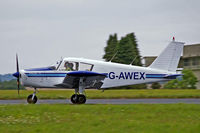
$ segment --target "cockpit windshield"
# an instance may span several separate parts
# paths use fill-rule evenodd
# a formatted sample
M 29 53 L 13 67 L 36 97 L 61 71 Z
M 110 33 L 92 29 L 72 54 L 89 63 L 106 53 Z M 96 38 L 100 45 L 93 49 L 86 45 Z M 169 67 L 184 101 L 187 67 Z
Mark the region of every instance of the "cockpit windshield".
M 52 70 L 57 70 L 61 64 L 62 62 L 62 60 L 60 60 L 55 63 L 49 66 L 49 68 L 54 69 Z

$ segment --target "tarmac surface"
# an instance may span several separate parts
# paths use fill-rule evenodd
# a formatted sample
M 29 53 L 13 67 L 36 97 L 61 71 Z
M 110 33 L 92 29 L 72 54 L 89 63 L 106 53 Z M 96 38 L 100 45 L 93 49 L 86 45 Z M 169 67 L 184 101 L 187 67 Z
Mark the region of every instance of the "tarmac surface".
M 200 104 L 200 99 L 190 98 L 186 98 L 182 99 L 87 99 L 86 104 L 141 104 L 139 103 L 148 104 L 172 104 L 179 103 L 196 104 Z M 39 99 L 36 104 L 72 104 L 70 100 L 68 99 Z M 0 100 L 0 104 L 27 104 L 26 100 Z

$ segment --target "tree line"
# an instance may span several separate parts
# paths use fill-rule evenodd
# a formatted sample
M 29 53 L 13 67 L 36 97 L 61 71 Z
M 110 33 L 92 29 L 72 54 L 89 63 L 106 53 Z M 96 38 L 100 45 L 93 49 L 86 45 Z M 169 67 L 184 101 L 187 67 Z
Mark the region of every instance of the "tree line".
M 17 81 L 15 80 L 12 80 L 8 81 L 0 82 L 0 90 L 17 90 Z M 26 89 L 24 87 L 20 85 L 20 89 Z

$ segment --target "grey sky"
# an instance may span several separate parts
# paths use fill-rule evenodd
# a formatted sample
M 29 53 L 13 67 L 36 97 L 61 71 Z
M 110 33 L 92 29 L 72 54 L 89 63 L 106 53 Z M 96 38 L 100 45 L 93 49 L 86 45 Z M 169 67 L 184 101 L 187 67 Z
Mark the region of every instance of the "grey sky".
M 21 69 L 25 68 L 45 66 L 53 63 L 62 57 L 82 57 L 101 60 L 109 34 L 117 33 L 119 38 L 130 32 L 134 32 L 137 38 L 140 50 L 142 56 L 158 55 L 175 35 L 177 41 L 183 41 L 187 44 L 200 43 L 200 38 L 199 34 L 200 28 L 200 7 L 199 9 L 200 1 L 198 0 L 172 0 L 174 1 L 166 0 L 122 0 L 41 0 L 0 0 L 0 67 L 1 65 L 0 73 L 12 73 L 16 71 L 15 60 L 15 54 L 18 53 L 20 66 Z

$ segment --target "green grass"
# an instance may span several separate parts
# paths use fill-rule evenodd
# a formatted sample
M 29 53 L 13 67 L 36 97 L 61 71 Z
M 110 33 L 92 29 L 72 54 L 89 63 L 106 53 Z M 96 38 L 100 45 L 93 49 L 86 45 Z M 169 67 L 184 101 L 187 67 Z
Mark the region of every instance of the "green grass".
M 99 99 L 106 98 L 104 99 L 121 98 L 200 98 L 200 90 L 194 89 L 160 89 L 156 90 L 148 89 L 143 89 L 139 90 L 107 90 L 103 92 L 99 90 L 86 90 L 86 92 L 87 98 L 92 99 Z M 39 91 L 37 94 L 37 95 L 39 99 L 63 99 L 70 98 L 73 93 L 74 95 L 74 90 L 39 90 Z M 33 93 L 33 91 L 23 90 L 20 91 L 20 96 L 17 95 L 17 91 L 15 90 L 0 90 L 0 99 L 26 99 L 29 94 Z
M 133 133 L 145 133 L 143 132 L 152 133 L 158 133 L 156 132 L 165 133 L 199 133 L 200 129 L 200 106 L 197 104 L 146 104 L 124 105 L 72 105 L 58 104 L 54 105 L 38 104 L 36 105 L 0 105 L 0 132 L 4 133 L 59 133 L 69 132 L 70 133 Z

